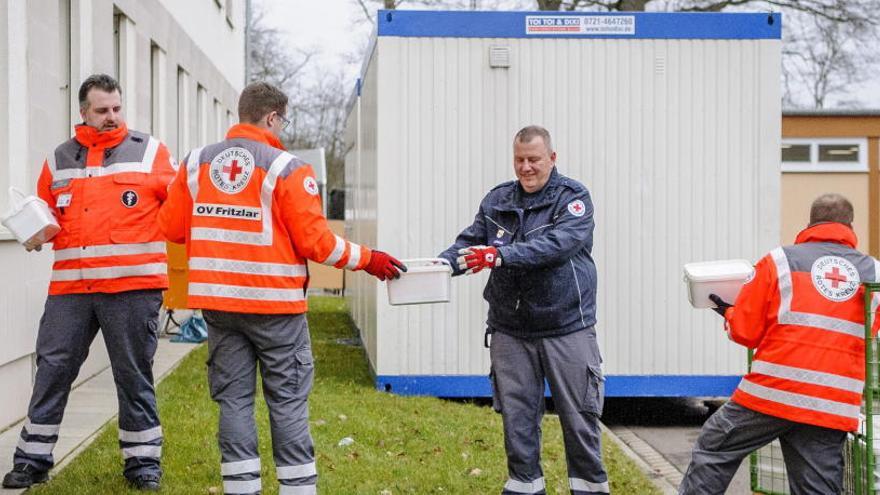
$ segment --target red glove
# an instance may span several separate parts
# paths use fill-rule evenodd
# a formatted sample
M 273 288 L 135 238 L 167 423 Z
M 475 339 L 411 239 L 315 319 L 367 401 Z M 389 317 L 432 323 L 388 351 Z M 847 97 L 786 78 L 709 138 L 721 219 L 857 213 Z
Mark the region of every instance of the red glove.
M 373 250 L 371 256 L 369 263 L 364 267 L 364 271 L 376 277 L 382 281 L 389 279 L 395 279 L 400 277 L 399 269 L 406 273 L 407 269 L 403 263 L 386 253 L 378 250 Z
M 496 248 L 489 246 L 479 245 L 461 249 L 457 252 L 461 255 L 457 259 L 458 266 L 460 270 L 464 270 L 466 274 L 473 274 L 478 272 L 485 268 L 493 268 L 501 265 L 501 257 L 499 256 Z

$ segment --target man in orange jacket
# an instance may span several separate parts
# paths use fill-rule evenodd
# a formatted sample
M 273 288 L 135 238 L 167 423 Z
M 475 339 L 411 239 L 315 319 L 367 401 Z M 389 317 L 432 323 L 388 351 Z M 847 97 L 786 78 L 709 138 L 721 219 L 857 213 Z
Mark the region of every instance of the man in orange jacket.
M 269 407 L 275 464 L 281 494 L 315 494 L 317 476 L 312 439 L 309 432 L 307 399 L 313 383 L 313 361 L 306 317 L 307 259 L 348 270 L 363 270 L 382 280 L 398 277 L 404 265 L 388 254 L 361 246 L 334 235 L 323 216 L 318 187 L 312 167 L 285 150 L 278 137 L 286 124 L 287 97 L 280 90 L 266 83 L 254 83 L 244 88 L 239 101 L 240 123 L 230 128 L 224 141 L 190 151 L 169 191 L 169 197 L 159 213 L 159 225 L 169 241 L 186 243 L 189 265 L 189 307 L 202 309 L 208 328 L 210 390 L 220 408 L 219 441 L 224 493 L 245 494 L 259 493 L 262 489 L 254 410 L 256 368 L 259 361 L 265 399 Z
M 36 342 L 37 368 L 27 421 L 14 455 L 14 469 L 3 478 L 3 487 L 20 489 L 45 480 L 54 462 L 52 454 L 70 389 L 99 328 L 103 334 L 115 379 L 119 401 L 119 441 L 125 463 L 124 475 L 138 489 L 155 490 L 159 489 L 162 436 L 153 386 L 152 362 L 157 346 L 157 318 L 161 303 L 161 291 L 167 287 L 165 243 L 154 220 L 177 167 L 166 147 L 152 136 L 128 129 L 123 118 L 120 85 L 112 78 L 104 74 L 87 77 L 78 91 L 83 124 L 75 127 L 75 136 L 55 149 L 44 162 L 37 186 L 38 195 L 50 205 L 61 229 L 52 242 L 55 258 L 48 295 Z
M 860 283 L 880 280 L 880 262 L 856 250 L 857 238 L 852 229 L 853 209 L 848 199 L 834 193 L 817 197 L 812 206 L 809 226 L 798 235 L 794 246 L 777 247 L 757 263 L 754 277 L 745 284 L 732 307 L 713 294 L 712 300 L 718 305 L 731 340 L 757 350 L 749 373 L 744 377 L 730 400 L 706 422 L 696 443 L 691 462 L 679 490 L 680 494 L 723 494 L 742 460 L 751 452 L 778 438 L 781 444 L 792 495 L 842 493 L 843 451 L 846 433 L 857 430 L 865 375 L 864 290 Z

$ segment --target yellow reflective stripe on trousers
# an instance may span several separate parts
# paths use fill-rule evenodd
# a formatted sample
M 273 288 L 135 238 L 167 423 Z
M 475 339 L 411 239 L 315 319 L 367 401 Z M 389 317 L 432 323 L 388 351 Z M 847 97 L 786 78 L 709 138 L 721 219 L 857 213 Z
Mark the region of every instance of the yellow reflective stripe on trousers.
M 508 479 L 504 486 L 505 490 L 511 491 L 516 493 L 531 494 L 537 493 L 545 488 L 545 479 L 542 477 L 529 482 L 524 482 L 512 479 Z
M 569 478 L 570 487 L 572 491 L 583 491 L 603 493 L 610 493 L 609 483 L 607 481 L 603 482 L 592 482 L 578 478 Z
M 192 281 L 189 285 L 189 296 L 223 297 L 237 299 L 265 301 L 292 302 L 305 300 L 304 293 L 302 288 L 292 289 L 283 289 L 239 286 L 222 284 L 198 283 Z
M 132 431 L 120 429 L 119 432 L 119 440 L 124 442 L 133 443 L 142 443 L 160 439 L 164 436 L 163 435 L 161 426 L 157 426 L 146 430 L 138 431 Z
M 864 388 L 864 383 L 863 381 L 840 375 L 777 364 L 764 361 L 753 361 L 751 369 L 751 373 L 757 373 L 778 378 L 787 379 L 809 384 L 829 387 L 861 394 Z
M 238 475 L 250 473 L 259 473 L 261 469 L 261 462 L 259 458 L 253 458 L 245 460 L 231 462 L 221 463 L 221 475 L 228 476 Z
M 818 314 L 791 311 L 793 292 L 793 283 L 789 264 L 783 248 L 779 247 L 770 252 L 774 261 L 777 272 L 778 287 L 780 295 L 780 304 L 777 318 L 780 324 L 794 325 L 811 327 L 848 335 L 860 338 L 864 338 L 864 325 L 853 322 Z
M 251 275 L 279 276 L 296 277 L 305 277 L 307 273 L 306 265 L 246 261 L 218 258 L 194 257 L 189 259 L 189 270 L 198 270 L 224 272 Z
M 757 384 L 744 378 L 738 386 L 739 390 L 759 398 L 789 406 L 857 419 L 860 411 L 859 405 L 849 404 L 791 392 L 776 389 Z
M 58 282 L 64 281 L 95 280 L 111 279 L 142 276 L 163 275 L 167 274 L 167 267 L 166 263 L 147 263 L 149 264 L 119 266 L 98 268 L 66 269 L 59 269 L 53 270 L 51 280 Z
M 69 248 L 54 251 L 55 261 L 64 261 L 74 259 L 114 256 L 121 256 L 151 254 L 158 254 L 165 255 L 166 251 L 166 244 L 163 240 L 154 242 L 121 244 L 97 245 Z

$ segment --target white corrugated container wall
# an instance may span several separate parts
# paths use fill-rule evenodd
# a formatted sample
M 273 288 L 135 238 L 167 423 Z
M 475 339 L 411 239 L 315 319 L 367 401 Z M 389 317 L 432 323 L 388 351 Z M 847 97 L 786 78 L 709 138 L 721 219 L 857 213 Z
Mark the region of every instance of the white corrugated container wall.
M 349 238 L 405 258 L 433 256 L 446 248 L 473 219 L 481 199 L 491 187 L 512 178 L 512 136 L 525 125 L 539 124 L 551 131 L 559 172 L 584 183 L 593 195 L 596 225 L 593 255 L 599 271 L 598 330 L 609 396 L 662 395 L 728 395 L 745 369 L 746 351 L 726 339 L 717 314 L 689 307 L 681 269 L 686 262 L 731 258 L 757 259 L 779 242 L 780 16 L 760 14 L 627 14 L 633 19 L 636 36 L 562 38 L 558 36 L 526 37 L 527 16 L 548 14 L 381 11 L 376 41 L 351 106 L 347 133 L 352 150 L 346 157 L 346 218 Z M 361 332 L 377 386 L 397 392 L 450 396 L 487 395 L 489 356 L 482 343 L 488 306 L 481 296 L 489 274 L 454 278 L 451 303 L 404 307 L 388 305 L 384 285 L 358 273 L 347 277 L 347 295 L 355 322 Z M 490 68 L 488 52 L 497 45 L 510 48 L 510 68 Z

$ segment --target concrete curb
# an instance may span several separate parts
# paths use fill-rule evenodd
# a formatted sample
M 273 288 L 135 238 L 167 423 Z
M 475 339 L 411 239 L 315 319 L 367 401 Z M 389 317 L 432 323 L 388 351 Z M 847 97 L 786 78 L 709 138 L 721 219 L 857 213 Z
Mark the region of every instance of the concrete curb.
M 637 466 L 663 495 L 676 495 L 678 486 L 682 478 L 682 474 L 658 452 L 625 427 L 615 427 L 615 432 L 600 422 L 601 429 Z

